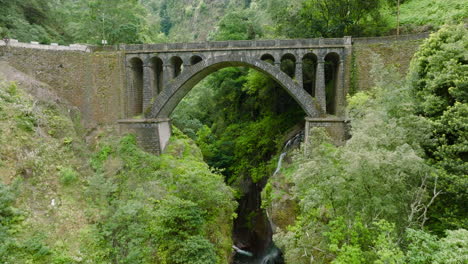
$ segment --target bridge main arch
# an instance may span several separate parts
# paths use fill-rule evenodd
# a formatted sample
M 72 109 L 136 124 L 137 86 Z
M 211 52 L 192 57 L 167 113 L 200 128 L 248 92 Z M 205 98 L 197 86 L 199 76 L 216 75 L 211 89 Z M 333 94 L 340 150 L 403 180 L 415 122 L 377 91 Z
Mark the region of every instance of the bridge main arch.
M 206 59 L 196 64 L 186 68 L 178 77 L 168 82 L 165 88 L 156 98 L 150 108 L 145 110 L 145 117 L 151 119 L 168 119 L 179 103 L 193 87 L 208 75 L 223 68 L 244 66 L 255 69 L 265 74 L 270 77 L 286 90 L 289 95 L 293 97 L 308 117 L 319 117 L 324 114 L 315 98 L 314 98 L 303 89 L 290 77 L 278 68 L 265 61 L 247 56 L 219 56 Z
M 123 46 L 125 53 L 126 89 L 123 93 L 123 119 L 119 121 L 121 133 L 136 133 L 139 144 L 149 152 L 160 154 L 164 149 L 171 135 L 171 123 L 170 116 L 179 103 L 193 87 L 208 75 L 223 68 L 241 66 L 255 69 L 274 79 L 302 108 L 306 116 L 305 121 L 306 141 L 311 127 L 324 127 L 338 143 L 344 142 L 346 126 L 344 110 L 347 79 L 344 68 L 349 62 L 351 51 L 351 38 L 341 39 L 318 39 L 234 41 L 195 43 L 151 44 Z M 293 66 L 295 70 L 287 73 L 283 63 Z M 137 113 L 133 110 L 135 105 L 142 106 Z M 327 87 L 328 79 L 332 80 L 333 87 Z M 142 62 L 135 68 L 135 61 Z M 331 60 L 333 68 L 328 67 Z M 139 94 L 134 92 L 137 87 Z

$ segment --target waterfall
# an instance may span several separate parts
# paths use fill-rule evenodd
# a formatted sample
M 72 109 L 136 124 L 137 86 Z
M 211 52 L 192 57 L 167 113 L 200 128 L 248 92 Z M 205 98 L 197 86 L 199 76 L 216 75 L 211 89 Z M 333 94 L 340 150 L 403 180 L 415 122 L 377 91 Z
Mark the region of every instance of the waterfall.
M 233 264 L 283 264 L 284 262 L 280 249 L 276 247 L 271 238 L 267 239 L 264 239 L 260 247 L 258 247 L 259 244 L 249 244 L 238 243 L 242 246 L 233 245 L 232 247 L 236 253 L 234 256 Z M 285 157 L 290 150 L 300 145 L 304 137 L 304 131 L 301 131 L 289 139 L 284 145 L 278 160 L 277 165 L 272 177 L 276 175 L 280 172 Z M 268 228 L 270 237 L 275 227 L 267 211 L 262 211 L 263 216 L 262 220 Z M 259 197 L 259 193 L 263 187 L 255 189 L 255 195 L 258 199 L 258 203 L 260 203 Z M 259 210 L 260 204 L 254 208 L 258 208 L 254 210 Z
M 274 170 L 273 176 L 274 176 L 280 171 L 282 164 L 282 162 L 287 153 L 288 152 L 283 152 L 280 156 L 278 160 L 277 166 L 275 172 Z
M 303 140 L 304 135 L 304 131 L 301 131 L 298 133 L 293 137 L 288 140 L 283 147 L 283 151 L 280 155 L 279 159 L 278 160 L 277 166 L 273 174 L 274 177 L 280 171 L 282 166 L 282 162 L 285 157 L 290 149 L 299 145 Z

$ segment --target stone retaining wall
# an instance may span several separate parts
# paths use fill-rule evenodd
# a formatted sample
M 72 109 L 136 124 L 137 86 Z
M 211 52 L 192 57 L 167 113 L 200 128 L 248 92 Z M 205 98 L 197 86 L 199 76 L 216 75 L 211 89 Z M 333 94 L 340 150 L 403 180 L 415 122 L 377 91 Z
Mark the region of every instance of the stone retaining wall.
M 351 85 L 350 89 L 353 91 L 368 90 L 374 86 L 374 81 L 371 73 L 373 57 L 380 56 L 385 65 L 389 66 L 390 65 L 394 66 L 403 77 L 405 76 L 409 68 L 411 60 L 421 44 L 423 43 L 424 39 L 428 38 L 429 32 L 420 34 L 397 36 L 376 37 L 368 38 L 353 38 L 352 54 L 353 58 L 353 64 L 351 67 Z
M 18 45 L 0 46 L 0 59 L 7 61 L 10 65 L 36 79 L 49 85 L 57 95 L 80 109 L 85 126 L 93 127 L 98 124 L 115 124 L 118 119 L 122 117 L 122 94 L 125 81 L 123 70 L 124 57 L 121 52 L 98 52 L 92 53 L 82 47 L 74 46 L 56 46 L 18 43 Z
M 80 44 L 72 44 L 68 46 L 58 45 L 60 44 L 54 43 L 49 44 L 51 45 L 42 44 L 33 41 L 29 43 L 22 43 L 15 39 L 9 39 L 6 43 L 5 40 L 0 40 L 0 46 L 8 46 L 17 48 L 21 48 L 36 49 L 45 50 L 66 51 L 74 51 L 91 52 L 91 50 L 89 46 Z

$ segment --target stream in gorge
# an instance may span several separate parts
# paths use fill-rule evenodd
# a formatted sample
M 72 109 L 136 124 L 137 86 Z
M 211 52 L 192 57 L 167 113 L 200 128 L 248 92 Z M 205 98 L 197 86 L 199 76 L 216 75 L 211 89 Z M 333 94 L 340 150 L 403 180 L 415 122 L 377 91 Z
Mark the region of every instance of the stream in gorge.
M 234 231 L 233 238 L 234 242 L 233 249 L 235 253 L 232 264 L 284 264 L 283 253 L 274 243 L 272 239 L 273 231 L 273 224 L 265 209 L 261 208 L 261 193 L 268 179 L 263 179 L 262 181 L 255 183 L 249 178 L 244 184 L 248 188 L 244 191 L 245 195 L 238 201 L 239 205 L 237 212 L 238 216 L 234 222 Z M 303 140 L 305 132 L 301 131 L 288 140 L 284 146 L 281 154 L 278 160 L 277 166 L 273 174 L 274 177 L 281 169 L 283 160 L 290 149 L 298 147 Z

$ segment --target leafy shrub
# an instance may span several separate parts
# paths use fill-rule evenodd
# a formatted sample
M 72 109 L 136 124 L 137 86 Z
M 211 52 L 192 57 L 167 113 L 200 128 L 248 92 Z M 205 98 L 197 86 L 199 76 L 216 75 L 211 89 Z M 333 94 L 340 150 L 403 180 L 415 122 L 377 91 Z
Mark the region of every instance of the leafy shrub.
M 411 264 L 448 263 L 466 263 L 468 260 L 468 231 L 464 229 L 446 231 L 446 236 L 442 238 L 439 238 L 422 230 L 407 229 L 407 233 L 408 249 L 406 253 L 406 263 Z
M 213 245 L 205 238 L 201 236 L 193 236 L 175 245 L 173 245 L 169 252 L 174 252 L 168 254 L 168 263 L 173 264 L 184 264 L 188 263 L 195 264 L 213 264 L 218 263 L 218 259 Z
M 78 172 L 76 172 L 73 168 L 69 167 L 60 167 L 59 169 L 59 173 L 60 181 L 63 185 L 68 186 L 77 181 L 78 179 Z
M 194 144 L 178 132 L 173 136 L 165 154 L 156 156 L 146 153 L 137 146 L 135 136 L 131 135 L 123 136 L 117 144 L 111 140 L 100 145 L 100 148 L 90 160 L 97 174 L 89 178 L 86 193 L 93 205 L 97 209 L 93 217 L 97 222 L 97 238 L 93 240 L 96 244 L 98 252 L 108 252 L 107 256 L 99 258 L 118 260 L 123 263 L 191 263 L 195 261 L 202 263 L 222 263 L 221 259 L 226 260 L 230 252 L 230 225 L 234 208 L 232 200 L 232 191 L 224 184 L 222 176 L 214 174 L 202 160 L 198 152 L 192 150 Z

